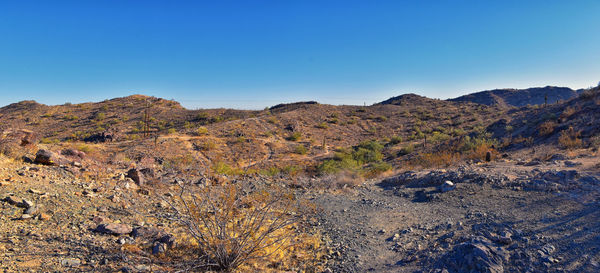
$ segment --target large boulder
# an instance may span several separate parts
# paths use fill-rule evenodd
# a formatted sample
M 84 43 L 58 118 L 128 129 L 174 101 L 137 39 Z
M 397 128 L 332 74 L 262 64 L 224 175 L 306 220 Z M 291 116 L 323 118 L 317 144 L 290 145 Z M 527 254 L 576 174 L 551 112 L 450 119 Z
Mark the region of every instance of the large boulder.
M 92 135 L 84 139 L 85 142 L 97 142 L 95 143 L 102 142 L 112 142 L 118 140 L 121 136 L 119 132 L 115 129 L 109 129 L 105 131 L 97 134 Z
M 41 149 L 36 153 L 36 156 L 34 160 L 35 163 L 46 165 L 57 165 L 59 161 L 57 155 L 49 150 Z

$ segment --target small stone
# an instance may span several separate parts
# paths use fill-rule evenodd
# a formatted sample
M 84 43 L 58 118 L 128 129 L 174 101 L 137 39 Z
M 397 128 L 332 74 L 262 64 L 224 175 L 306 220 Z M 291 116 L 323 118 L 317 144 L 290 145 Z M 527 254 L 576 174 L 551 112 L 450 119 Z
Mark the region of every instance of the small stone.
M 40 213 L 38 216 L 38 219 L 44 221 L 48 220 L 52 217 L 48 214 L 44 213 Z
M 105 217 L 101 216 L 94 216 L 92 219 L 93 222 L 97 224 L 102 224 L 108 222 L 109 219 Z
M 380 234 L 385 234 L 386 232 L 386 230 L 384 229 L 382 229 L 380 230 L 379 231 Z
M 25 199 L 20 203 L 16 205 L 19 207 L 26 208 L 26 209 L 30 208 L 34 206 L 34 203 L 28 200 L 25 200 Z
M 81 265 L 81 261 L 77 258 L 66 258 L 61 261 L 61 265 L 67 267 L 78 267 Z
M 155 242 L 152 249 L 152 254 L 157 255 L 166 252 L 167 248 L 167 245 L 161 242 Z
M 46 193 L 33 189 L 29 189 L 28 192 L 31 193 L 40 195 L 44 195 Z
M 16 205 L 21 203 L 24 201 L 20 198 L 15 196 L 6 196 L 8 197 L 4 198 L 4 201 L 12 205 Z
M 23 214 L 20 218 L 20 220 L 24 220 L 31 219 L 32 217 L 32 215 L 28 214 Z
M 115 203 L 119 201 L 119 197 L 115 195 L 111 195 L 107 198 L 113 202 L 115 202 Z
M 455 189 L 456 187 L 454 183 L 450 181 L 446 181 L 439 187 L 439 191 L 442 192 L 447 192 Z
M 36 208 L 38 207 L 32 206 L 28 208 L 27 208 L 24 213 L 25 214 L 33 215 L 33 214 L 37 213 L 38 209 Z
M 110 234 L 115 235 L 119 235 L 128 234 L 132 232 L 132 227 L 128 225 L 124 224 L 114 223 L 110 223 L 112 224 L 99 224 L 95 230 L 98 232 Z

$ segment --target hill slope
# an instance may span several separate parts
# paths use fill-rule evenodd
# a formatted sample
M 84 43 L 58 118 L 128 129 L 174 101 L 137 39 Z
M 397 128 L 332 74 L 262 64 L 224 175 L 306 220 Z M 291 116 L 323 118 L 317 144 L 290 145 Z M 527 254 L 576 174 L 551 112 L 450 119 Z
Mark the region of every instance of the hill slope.
M 533 105 L 544 104 L 547 95 L 547 103 L 551 104 L 561 100 L 567 100 L 575 97 L 584 90 L 575 90 L 565 87 L 545 86 L 547 87 L 539 87 L 524 89 L 498 89 L 478 92 L 451 99 L 448 101 L 466 101 L 488 105 L 497 105 L 503 107 L 519 107 L 527 105 Z

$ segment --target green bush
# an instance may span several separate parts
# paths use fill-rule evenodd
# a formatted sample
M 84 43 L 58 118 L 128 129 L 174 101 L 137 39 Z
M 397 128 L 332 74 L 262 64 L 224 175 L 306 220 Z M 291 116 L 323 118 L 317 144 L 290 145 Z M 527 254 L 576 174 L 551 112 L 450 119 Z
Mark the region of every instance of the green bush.
M 295 147 L 294 152 L 297 154 L 303 155 L 307 154 L 307 149 L 304 145 L 300 144 Z
M 295 132 L 291 134 L 288 138 L 288 140 L 293 141 L 297 141 L 301 139 L 302 135 L 300 132 Z
M 338 150 L 334 155 L 333 159 L 326 160 L 317 166 L 317 171 L 321 174 L 332 174 L 337 173 L 343 170 L 363 171 L 362 166 L 369 163 L 382 163 L 383 157 L 382 151 L 384 147 L 383 145 L 376 141 L 366 141 L 359 144 L 359 145 L 353 148 L 347 148 Z M 365 172 L 370 173 L 369 167 Z M 380 167 L 384 165 L 377 165 Z
M 389 144 L 394 145 L 401 143 L 403 140 L 404 139 L 400 136 L 394 136 L 390 139 Z
M 200 136 L 202 135 L 206 135 L 208 133 L 208 129 L 207 128 L 202 126 L 203 127 L 199 127 L 196 131 L 196 134 Z
M 410 154 L 414 151 L 414 147 L 413 145 L 409 145 L 400 149 L 398 153 L 399 156 L 402 156 Z
M 317 125 L 316 124 L 316 128 L 323 129 L 327 129 L 329 126 L 326 124 L 328 123 L 322 122 L 320 123 Z

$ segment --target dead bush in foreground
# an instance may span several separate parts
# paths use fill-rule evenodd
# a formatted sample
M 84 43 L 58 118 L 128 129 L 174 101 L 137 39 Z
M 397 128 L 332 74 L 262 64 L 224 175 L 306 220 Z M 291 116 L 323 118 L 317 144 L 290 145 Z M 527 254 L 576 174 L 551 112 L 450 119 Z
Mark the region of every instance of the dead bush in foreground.
M 291 268 L 314 267 L 314 261 L 321 256 L 316 254 L 320 248 L 320 238 L 302 232 L 302 215 L 299 204 L 291 192 L 280 189 L 263 189 L 247 192 L 237 185 L 217 185 L 204 188 L 193 194 L 183 188 L 178 196 L 173 198 L 170 203 L 173 213 L 170 218 L 182 224 L 190 242 L 201 254 L 192 267 L 226 271 L 245 270 L 266 270 L 276 268 Z

